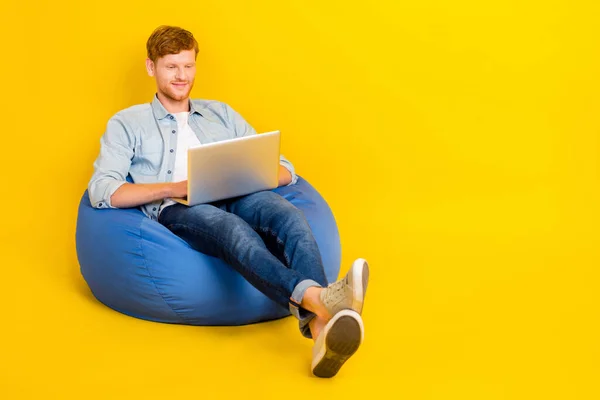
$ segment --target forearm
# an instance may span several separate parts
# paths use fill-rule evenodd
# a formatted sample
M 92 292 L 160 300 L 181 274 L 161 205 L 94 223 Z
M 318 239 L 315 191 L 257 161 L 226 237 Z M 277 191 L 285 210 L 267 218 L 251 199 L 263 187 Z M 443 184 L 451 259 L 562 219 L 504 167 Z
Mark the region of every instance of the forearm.
M 118 188 L 111 197 L 111 203 L 113 207 L 120 208 L 129 208 L 138 206 L 171 197 L 175 197 L 175 189 L 174 184 L 170 183 L 142 184 L 133 184 L 127 183 Z
M 138 184 L 126 183 L 119 187 L 113 194 L 110 201 L 112 207 L 119 208 L 129 208 L 138 206 L 171 197 L 185 197 L 187 189 L 187 181 L 175 183 Z M 292 176 L 288 169 L 280 164 L 278 186 L 284 186 L 292 183 Z
M 283 186 L 288 185 L 290 184 L 292 180 L 292 176 L 288 169 L 281 165 L 279 167 L 279 186 Z

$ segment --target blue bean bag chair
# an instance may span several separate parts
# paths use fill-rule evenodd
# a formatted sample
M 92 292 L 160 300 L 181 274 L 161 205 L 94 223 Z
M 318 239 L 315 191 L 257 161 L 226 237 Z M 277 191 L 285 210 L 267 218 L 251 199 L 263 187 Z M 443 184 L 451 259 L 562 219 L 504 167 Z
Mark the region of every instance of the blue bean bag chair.
M 275 303 L 252 286 L 232 268 L 222 261 L 193 250 L 188 244 L 159 223 L 146 217 L 140 209 L 93 209 L 86 191 L 79 205 L 76 235 L 76 249 L 82 275 L 96 298 L 108 307 L 127 315 L 152 321 L 196 325 L 241 325 L 280 318 L 290 315 L 289 310 Z M 310 184 L 300 177 L 295 185 L 273 189 L 303 212 L 313 232 L 321 253 L 328 281 L 336 281 L 339 272 L 341 257 L 339 233 L 332 213 L 326 202 Z

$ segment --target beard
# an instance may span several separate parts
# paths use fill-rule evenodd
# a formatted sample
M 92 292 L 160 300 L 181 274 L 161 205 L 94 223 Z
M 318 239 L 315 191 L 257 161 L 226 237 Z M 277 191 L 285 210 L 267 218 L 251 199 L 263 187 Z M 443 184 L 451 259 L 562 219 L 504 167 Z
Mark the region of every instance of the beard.
M 187 81 L 188 85 L 186 86 L 186 90 L 179 90 L 170 85 L 174 82 L 169 82 L 169 83 L 159 88 L 162 95 L 168 99 L 172 101 L 177 102 L 183 101 L 188 99 L 192 89 L 194 85 L 194 81 L 188 82 Z

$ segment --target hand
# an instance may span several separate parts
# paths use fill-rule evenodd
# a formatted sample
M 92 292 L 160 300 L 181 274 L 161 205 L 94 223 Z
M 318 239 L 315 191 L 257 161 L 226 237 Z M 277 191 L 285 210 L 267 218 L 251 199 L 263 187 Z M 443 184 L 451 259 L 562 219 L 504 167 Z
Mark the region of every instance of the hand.
M 281 165 L 279 167 L 279 172 L 278 185 L 279 187 L 284 186 L 290 184 L 292 180 L 292 176 L 288 169 Z
M 169 197 L 178 198 L 185 198 L 187 197 L 187 193 L 188 181 L 186 180 L 178 182 L 170 184 L 172 185 L 171 191 L 172 189 L 172 195 Z

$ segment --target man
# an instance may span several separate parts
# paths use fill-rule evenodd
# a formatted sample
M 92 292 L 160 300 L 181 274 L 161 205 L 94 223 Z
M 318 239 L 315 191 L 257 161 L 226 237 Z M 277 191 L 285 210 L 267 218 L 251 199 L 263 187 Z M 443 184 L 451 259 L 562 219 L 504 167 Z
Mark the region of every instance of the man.
M 368 279 L 368 265 L 364 259 L 356 259 L 346 277 L 328 286 L 317 244 L 301 211 L 273 191 L 264 191 L 232 199 L 189 207 L 169 200 L 187 196 L 187 147 L 256 134 L 255 130 L 228 105 L 217 101 L 193 100 L 189 98 L 195 79 L 198 44 L 191 33 L 178 27 L 162 26 L 154 31 L 147 42 L 147 73 L 156 80 L 157 92 L 150 104 L 137 105 L 119 112 L 110 119 L 101 141 L 100 153 L 94 164 L 94 173 L 89 184 L 90 201 L 95 208 L 124 208 L 141 206 L 145 214 L 188 242 L 191 247 L 203 253 L 223 259 L 260 291 L 283 307 L 288 307 L 299 322 L 301 332 L 305 337 L 314 339 L 312 371 L 317 377 L 333 377 L 363 341 L 364 331 L 361 315 Z M 293 185 L 297 179 L 293 165 L 281 155 L 279 185 Z M 129 175 L 134 183 L 126 182 Z

